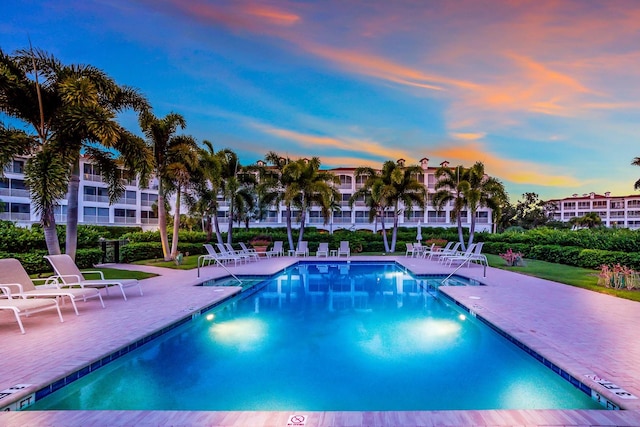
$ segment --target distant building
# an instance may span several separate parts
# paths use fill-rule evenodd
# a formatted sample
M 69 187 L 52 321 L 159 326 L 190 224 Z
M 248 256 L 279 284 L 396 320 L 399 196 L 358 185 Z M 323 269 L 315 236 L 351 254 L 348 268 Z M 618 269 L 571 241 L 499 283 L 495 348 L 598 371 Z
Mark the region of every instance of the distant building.
M 640 195 L 616 196 L 612 196 L 608 191 L 603 195 L 597 194 L 593 193 L 580 195 L 574 194 L 570 197 L 559 199 L 548 200 L 547 203 L 552 203 L 556 208 L 551 217 L 554 221 L 569 222 L 572 218 L 584 216 L 586 213 L 595 212 L 602 220 L 604 226 L 611 227 L 618 227 L 634 229 L 640 229 Z
M 151 180 L 148 188 L 140 188 L 136 179 L 123 176 L 126 189 L 125 194 L 113 205 L 109 204 L 107 186 L 99 169 L 85 158 L 81 158 L 81 167 L 79 203 L 79 224 L 138 226 L 146 230 L 157 229 L 158 223 L 157 215 L 151 207 L 157 202 L 158 194 L 157 180 Z M 364 183 L 361 177 L 355 177 L 355 167 L 329 169 L 340 178 L 340 183 L 337 188 L 342 197 L 339 203 L 341 210 L 333 213 L 331 220 L 325 225 L 319 208 L 315 207 L 308 213 L 306 224 L 329 231 L 344 229 L 354 230 L 359 229 L 380 230 L 380 222 L 369 223 L 369 211 L 363 199 L 355 202 L 353 208 L 349 208 L 349 199 Z M 24 183 L 24 166 L 27 159 L 17 158 L 4 171 L 4 178 L 0 179 L 0 219 L 14 221 L 19 225 L 26 226 L 39 222 L 39 215 L 34 211 L 29 192 Z M 428 198 L 426 210 L 415 205 L 407 215 L 401 215 L 399 222 L 401 226 L 416 227 L 420 223 L 426 227 L 456 227 L 456 222 L 452 217 L 452 204 L 448 204 L 442 211 L 438 211 L 431 205 L 436 183 L 435 172 L 439 167 L 449 165 L 446 161 L 435 167 L 428 166 L 429 159 L 423 158 L 418 162 L 423 171 L 415 178 L 426 186 Z M 272 207 L 263 220 L 251 221 L 249 227 L 283 227 L 286 223 L 284 207 Z M 476 231 L 492 231 L 493 227 L 491 209 L 481 207 L 476 214 Z M 227 231 L 229 219 L 229 204 L 220 197 L 217 216 L 222 231 Z M 67 201 L 63 199 L 55 213 L 56 223 L 61 224 L 66 223 Z M 464 210 L 461 214 L 463 226 L 470 227 L 470 213 Z M 392 225 L 393 212 L 385 212 L 385 227 Z M 293 211 L 292 215 L 295 226 L 298 212 Z M 397 164 L 404 165 L 406 161 L 400 158 Z M 265 165 L 261 160 L 256 163 Z

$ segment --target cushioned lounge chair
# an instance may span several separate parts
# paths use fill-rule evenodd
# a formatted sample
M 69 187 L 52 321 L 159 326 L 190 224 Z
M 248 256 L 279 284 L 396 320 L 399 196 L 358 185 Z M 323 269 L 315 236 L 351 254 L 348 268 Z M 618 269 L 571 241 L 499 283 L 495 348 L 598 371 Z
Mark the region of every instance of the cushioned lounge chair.
M 294 252 L 294 256 L 296 256 L 300 255 L 306 258 L 309 254 L 308 246 L 308 242 L 306 241 L 302 241 L 300 242 L 299 242 L 297 247 L 295 251 Z
M 85 300 L 98 297 L 103 308 L 105 307 L 99 290 L 94 288 L 70 288 L 62 289 L 58 287 L 55 278 L 37 279 L 45 283 L 39 286 L 35 286 L 34 280 L 31 279 L 18 259 L 11 258 L 0 259 L 0 286 L 9 287 L 13 296 L 25 298 L 61 298 L 68 297 L 76 314 L 79 315 L 76 304 L 76 299 L 81 299 Z
M 114 286 L 119 287 L 124 299 L 127 300 L 126 294 L 124 288 L 127 287 L 138 287 L 141 296 L 143 293 L 141 285 L 137 279 L 105 279 L 102 271 L 95 271 L 81 272 L 71 257 L 65 253 L 60 255 L 46 255 L 45 257 L 51 264 L 58 279 L 58 286 L 62 288 L 71 287 L 75 287 L 105 289 L 108 296 L 109 292 L 109 287 Z M 88 279 L 84 276 L 89 274 L 98 275 L 99 279 Z
M 0 286 L 0 310 L 11 310 L 14 314 L 21 331 L 24 335 L 25 330 L 21 320 L 21 316 L 28 316 L 35 313 L 46 310 L 53 309 L 57 310 L 58 315 L 60 322 L 64 322 L 61 313 L 58 302 L 55 298 L 31 298 L 27 299 L 23 298 L 12 297 L 10 287 Z

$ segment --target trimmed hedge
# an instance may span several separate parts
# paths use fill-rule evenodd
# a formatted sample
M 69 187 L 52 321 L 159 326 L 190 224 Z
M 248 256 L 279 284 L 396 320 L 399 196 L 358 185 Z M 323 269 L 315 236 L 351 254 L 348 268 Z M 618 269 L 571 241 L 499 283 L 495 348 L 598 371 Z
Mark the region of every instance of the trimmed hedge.
M 52 268 L 44 257 L 49 252 L 42 250 L 37 250 L 32 252 L 24 253 L 0 252 L 0 258 L 14 258 L 18 259 L 29 274 L 36 274 L 52 272 Z M 76 263 L 80 269 L 84 269 L 91 268 L 95 265 L 100 263 L 102 258 L 102 251 L 99 249 L 78 249 L 76 253 Z

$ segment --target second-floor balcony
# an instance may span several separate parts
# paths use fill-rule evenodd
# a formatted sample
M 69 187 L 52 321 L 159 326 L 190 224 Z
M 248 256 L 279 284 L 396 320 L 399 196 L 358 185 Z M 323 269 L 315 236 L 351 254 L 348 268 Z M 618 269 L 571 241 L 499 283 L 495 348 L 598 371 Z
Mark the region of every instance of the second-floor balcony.
M 12 212 L 0 212 L 0 220 L 15 221 L 30 221 L 30 213 Z
M 6 188 L 0 188 L 0 196 L 6 196 L 19 197 L 28 198 L 30 197 L 29 190 L 24 189 Z
M 104 195 L 84 194 L 83 196 L 83 200 L 86 201 L 90 202 L 109 203 L 109 197 Z

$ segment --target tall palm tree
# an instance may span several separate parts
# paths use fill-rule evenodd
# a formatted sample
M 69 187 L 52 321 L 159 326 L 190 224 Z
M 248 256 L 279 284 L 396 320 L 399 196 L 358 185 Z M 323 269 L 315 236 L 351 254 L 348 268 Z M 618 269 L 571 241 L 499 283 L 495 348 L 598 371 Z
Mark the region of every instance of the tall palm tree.
M 456 220 L 457 224 L 459 242 L 464 246 L 465 245 L 462 224 L 461 213 L 466 206 L 463 193 L 468 190 L 469 186 L 467 179 L 467 169 L 460 165 L 453 168 L 444 165 L 436 170 L 435 176 L 437 180 L 435 186 L 436 191 L 433 196 L 432 201 L 434 208 L 438 211 L 442 211 L 447 203 L 453 203 L 452 214 Z
M 378 218 L 380 218 L 381 228 L 385 252 L 391 252 L 389 247 L 385 224 L 385 213 L 387 209 L 387 196 L 390 189 L 385 186 L 382 177 L 381 172 L 369 167 L 359 167 L 354 172 L 354 177 L 364 177 L 365 181 L 362 187 L 357 190 L 352 196 L 349 201 L 350 207 L 359 199 L 364 198 L 365 204 L 369 209 L 369 222 L 376 222 L 376 230 Z
M 221 168 L 221 191 L 224 197 L 229 203 L 229 223 L 227 235 L 227 243 L 231 244 L 233 241 L 233 221 L 241 222 L 243 220 L 247 210 L 252 210 L 254 206 L 254 194 L 251 188 L 256 184 L 255 176 L 247 171 L 240 163 L 237 154 L 230 149 L 226 148 L 219 151 L 217 155 L 220 160 Z
M 497 179 L 486 175 L 483 162 L 477 162 L 468 170 L 467 177 L 468 187 L 464 188 L 462 193 L 464 202 L 468 209 L 471 216 L 468 245 L 473 244 L 476 221 L 476 215 L 479 208 L 484 207 L 489 207 L 494 214 L 494 217 L 499 215 L 503 201 L 507 199 L 506 191 L 502 183 Z
M 331 217 L 331 201 L 340 197 L 335 185 L 339 183 L 339 178 L 332 173 L 320 170 L 321 161 L 317 156 L 311 159 L 299 159 L 285 165 L 283 169 L 282 182 L 284 186 L 283 200 L 286 206 L 294 206 L 299 209 L 299 220 L 300 226 L 298 238 L 298 243 L 304 240 L 304 232 L 307 212 L 314 206 L 319 206 L 326 225 Z M 288 235 L 290 235 L 291 219 L 288 215 Z
M 192 185 L 193 191 L 192 196 L 188 199 L 187 203 L 193 211 L 198 212 L 202 215 L 204 223 L 204 230 L 207 234 L 207 241 L 211 240 L 212 234 L 215 230 L 216 238 L 218 243 L 223 243 L 217 215 L 218 209 L 218 195 L 222 186 L 221 169 L 221 159 L 215 152 L 213 144 L 209 140 L 204 140 L 198 154 L 198 173 L 193 175 L 193 181 Z
M 15 55 L 9 56 L 0 51 L 0 109 L 8 115 L 31 125 L 35 131 L 40 146 L 51 146 L 51 151 L 67 165 L 67 198 L 68 202 L 66 252 L 74 258 L 77 245 L 79 173 L 80 155 L 84 155 L 99 166 L 109 187 L 110 202 L 117 200 L 125 189 L 120 180 L 120 167 L 124 165 L 130 170 L 142 173 L 145 180 L 150 158 L 143 141 L 121 127 L 115 118 L 118 113 L 131 108 L 138 110 L 147 108 L 147 101 L 135 90 L 117 85 L 114 80 L 95 67 L 83 65 L 65 65 L 42 50 L 18 50 Z M 44 228 L 55 229 L 55 221 L 47 220 Z M 49 247 L 50 252 L 59 252 L 59 248 Z M 54 218 L 51 212 L 42 212 L 48 217 Z M 120 155 L 119 160 L 113 155 L 114 151 Z M 37 180 L 38 176 L 32 176 L 29 181 Z M 44 205 L 44 209 L 53 208 Z
M 419 166 L 415 165 L 406 167 L 392 161 L 388 161 L 384 163 L 381 176 L 386 189 L 385 190 L 386 205 L 393 209 L 393 219 L 392 240 L 390 246 L 390 252 L 394 252 L 397 239 L 398 223 L 400 213 L 408 214 L 414 204 L 424 208 L 426 202 L 427 194 L 424 185 L 419 182 L 416 177 L 422 170 Z
M 172 244 L 170 254 L 170 259 L 175 259 L 178 253 L 179 230 L 180 226 L 181 198 L 183 193 L 188 189 L 194 178 L 198 173 L 198 146 L 194 138 L 190 136 L 178 135 L 173 138 L 171 146 L 167 153 L 167 163 L 165 173 L 163 177 L 165 181 L 165 189 L 175 191 L 176 198 L 174 212 Z
M 164 259 L 168 261 L 171 259 L 171 253 L 168 241 L 166 200 L 168 193 L 172 188 L 166 188 L 171 182 L 169 166 L 174 162 L 173 154 L 175 153 L 174 147 L 181 144 L 181 138 L 176 135 L 177 129 L 184 129 L 186 126 L 186 122 L 182 115 L 175 113 L 170 113 L 163 118 L 157 118 L 152 112 L 148 111 L 140 115 L 140 125 L 147 139 L 148 146 L 152 149 L 154 161 L 153 165 L 155 175 L 158 181 L 158 220 L 160 236 Z
M 284 204 L 287 235 L 289 247 L 294 248 L 292 231 L 291 216 L 291 203 L 286 204 L 284 198 L 285 184 L 282 179 L 289 180 L 283 174 L 284 167 L 292 161 L 290 159 L 281 156 L 275 152 L 269 151 L 265 156 L 266 167 L 256 167 L 258 174 L 258 184 L 256 188 L 258 199 L 258 209 L 261 216 L 272 206 L 279 212 L 281 204 Z

